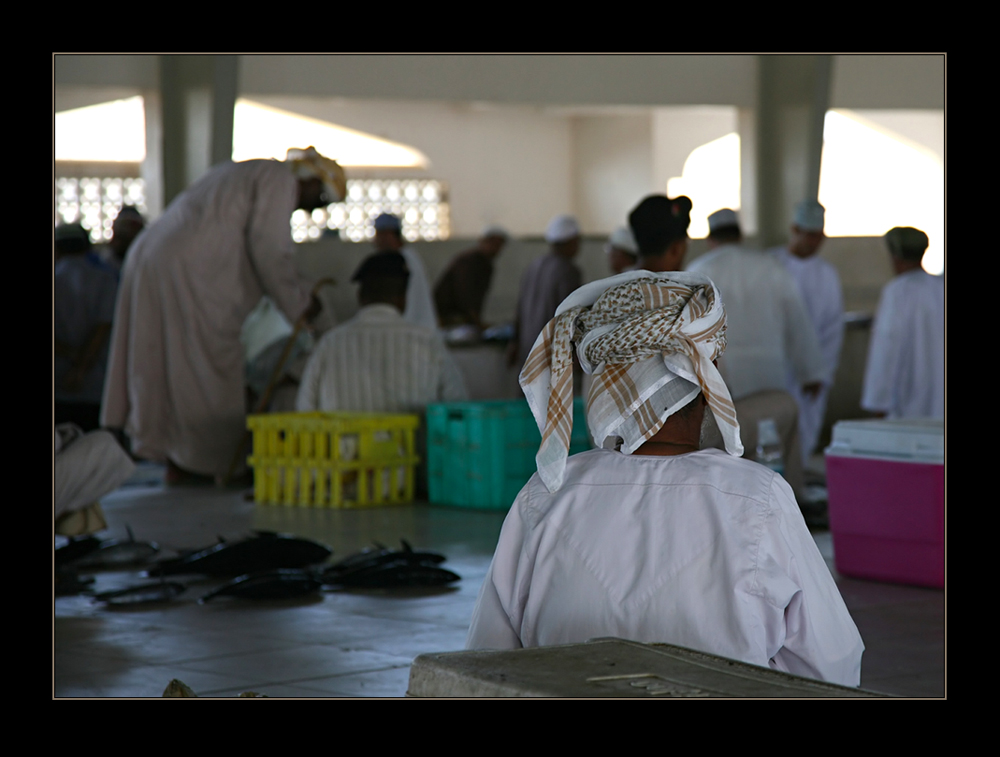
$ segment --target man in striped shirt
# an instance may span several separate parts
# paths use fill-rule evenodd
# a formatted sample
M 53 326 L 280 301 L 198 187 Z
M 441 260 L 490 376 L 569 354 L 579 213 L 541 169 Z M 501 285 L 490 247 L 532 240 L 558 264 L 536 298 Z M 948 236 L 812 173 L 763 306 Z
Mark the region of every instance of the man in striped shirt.
M 298 411 L 350 411 L 392 413 L 421 413 L 429 403 L 467 400 L 464 382 L 458 368 L 435 332 L 423 326 L 404 320 L 409 272 L 403 255 L 392 251 L 381 251 L 364 260 L 352 280 L 359 283 L 359 311 L 352 319 L 328 332 L 315 348 L 304 371 L 296 404 Z

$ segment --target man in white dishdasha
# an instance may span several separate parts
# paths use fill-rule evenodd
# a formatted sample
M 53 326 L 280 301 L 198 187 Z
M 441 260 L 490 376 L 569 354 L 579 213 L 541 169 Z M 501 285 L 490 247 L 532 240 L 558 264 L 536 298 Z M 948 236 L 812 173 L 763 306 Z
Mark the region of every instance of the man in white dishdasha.
M 859 686 L 863 642 L 784 479 L 765 467 L 744 459 L 732 398 L 714 362 L 724 350 L 726 317 L 719 292 L 708 278 L 695 274 L 634 271 L 583 286 L 567 298 L 538 338 L 519 378 L 542 435 L 536 472 L 519 494 L 506 519 L 472 618 L 466 648 L 514 648 L 576 643 L 603 636 L 678 645 L 774 669 L 849 686 Z M 586 403 L 590 435 L 605 447 L 566 458 L 571 421 L 573 350 L 584 370 L 594 376 Z M 698 448 L 705 407 L 712 410 L 727 450 Z

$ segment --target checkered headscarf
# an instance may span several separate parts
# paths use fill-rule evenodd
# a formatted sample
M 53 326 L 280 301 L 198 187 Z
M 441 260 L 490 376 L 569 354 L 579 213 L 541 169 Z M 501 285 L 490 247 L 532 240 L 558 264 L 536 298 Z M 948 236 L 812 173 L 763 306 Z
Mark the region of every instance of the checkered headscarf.
M 346 198 L 346 176 L 344 170 L 337 162 L 318 153 L 313 146 L 305 149 L 292 148 L 287 151 L 286 162 L 291 168 L 297 179 L 319 178 L 323 184 L 331 202 L 340 202 Z
M 713 362 L 725 349 L 725 312 L 718 290 L 706 276 L 684 272 L 660 273 L 633 271 L 585 285 L 566 298 L 537 339 L 518 378 L 543 436 L 536 460 L 539 475 L 551 492 L 562 485 L 572 425 L 572 350 L 575 343 L 582 368 L 595 376 L 587 398 L 587 422 L 598 446 L 609 436 L 623 437 L 622 452 L 629 455 L 660 429 L 667 418 L 703 392 L 731 455 L 742 456 L 738 422 L 730 393 Z

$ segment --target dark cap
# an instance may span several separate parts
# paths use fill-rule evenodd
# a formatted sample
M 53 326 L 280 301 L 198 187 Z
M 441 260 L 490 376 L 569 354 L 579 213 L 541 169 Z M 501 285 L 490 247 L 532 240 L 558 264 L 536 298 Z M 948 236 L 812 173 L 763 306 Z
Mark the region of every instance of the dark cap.
M 359 266 L 352 278 L 352 282 L 361 282 L 371 279 L 384 279 L 391 278 L 408 280 L 410 274 L 404 258 L 400 253 L 393 251 L 381 251 L 374 254 L 365 259 Z
M 374 219 L 373 224 L 375 231 L 389 231 L 401 233 L 402 229 L 401 220 L 395 215 L 387 213 L 382 213 Z
M 132 218 L 144 222 L 144 219 L 139 210 L 135 206 L 127 205 L 123 205 L 116 216 L 116 219 L 121 218 L 125 220 Z
M 912 260 L 919 260 L 927 248 L 929 243 L 928 237 L 923 231 L 910 227 L 894 227 L 883 237 L 891 253 L 894 257 Z
M 90 245 L 91 241 L 89 233 L 80 223 L 72 223 L 70 224 L 62 224 L 55 227 L 54 237 L 56 242 L 73 242 L 83 244 Z
M 629 214 L 628 220 L 641 255 L 660 255 L 674 240 L 685 237 L 690 223 L 690 212 L 693 206 L 691 200 L 686 195 L 671 199 L 664 195 L 650 195 L 643 199 Z

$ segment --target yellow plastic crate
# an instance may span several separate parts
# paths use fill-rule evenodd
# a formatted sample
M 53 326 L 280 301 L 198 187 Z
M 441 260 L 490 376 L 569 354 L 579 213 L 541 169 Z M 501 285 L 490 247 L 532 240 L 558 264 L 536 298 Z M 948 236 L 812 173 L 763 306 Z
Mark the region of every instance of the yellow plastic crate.
M 254 498 L 258 503 L 341 508 L 367 507 L 411 502 L 414 494 L 414 470 L 418 460 L 415 450 L 414 434 L 420 419 L 414 415 L 309 412 L 248 416 L 247 425 L 253 434 L 253 451 L 247 462 L 254 469 Z

